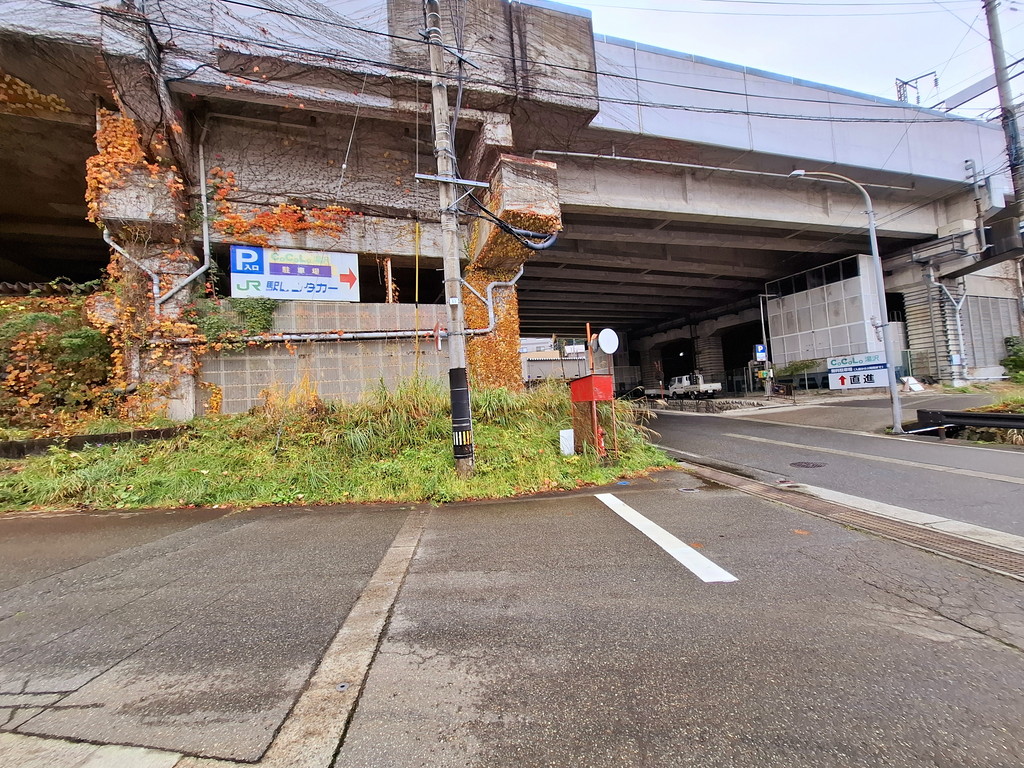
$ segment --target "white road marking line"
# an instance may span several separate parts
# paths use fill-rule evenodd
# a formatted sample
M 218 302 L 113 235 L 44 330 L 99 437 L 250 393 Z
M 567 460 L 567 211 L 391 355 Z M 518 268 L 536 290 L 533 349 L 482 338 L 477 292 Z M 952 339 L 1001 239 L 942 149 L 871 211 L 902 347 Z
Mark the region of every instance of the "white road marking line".
M 864 459 L 889 464 L 894 464 L 930 470 L 948 474 L 954 474 L 1024 485 L 1024 478 L 1014 477 L 972 470 L 954 468 L 877 455 L 865 454 L 844 450 L 826 448 L 803 444 L 792 443 L 766 438 L 730 433 L 723 433 L 723 437 L 729 437 L 819 452 Z
M 704 582 L 734 582 L 738 579 L 658 525 L 653 522 L 611 494 L 595 494 L 596 498 L 650 539 Z

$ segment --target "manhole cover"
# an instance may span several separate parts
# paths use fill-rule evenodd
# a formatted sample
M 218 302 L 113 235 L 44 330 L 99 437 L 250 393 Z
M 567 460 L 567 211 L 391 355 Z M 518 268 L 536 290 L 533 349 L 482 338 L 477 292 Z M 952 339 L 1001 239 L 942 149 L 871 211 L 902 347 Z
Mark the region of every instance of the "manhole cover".
M 794 462 L 789 465 L 797 468 L 821 468 L 826 466 L 826 463 L 812 462 L 807 462 L 804 461 L 800 462 Z

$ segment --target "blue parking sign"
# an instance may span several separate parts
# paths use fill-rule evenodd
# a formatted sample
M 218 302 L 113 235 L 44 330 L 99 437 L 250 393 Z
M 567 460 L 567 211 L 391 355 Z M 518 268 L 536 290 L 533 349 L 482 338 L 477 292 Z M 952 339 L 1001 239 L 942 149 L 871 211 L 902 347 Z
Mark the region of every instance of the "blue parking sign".
M 245 274 L 264 274 L 264 252 L 262 247 L 231 245 L 231 272 Z

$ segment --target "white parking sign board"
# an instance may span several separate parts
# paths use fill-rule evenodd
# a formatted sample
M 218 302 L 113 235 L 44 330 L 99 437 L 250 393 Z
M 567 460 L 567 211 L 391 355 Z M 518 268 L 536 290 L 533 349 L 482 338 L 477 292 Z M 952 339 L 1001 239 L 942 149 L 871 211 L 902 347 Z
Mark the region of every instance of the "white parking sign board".
M 357 254 L 231 245 L 231 297 L 264 297 L 288 300 L 343 301 L 356 302 L 360 301 Z
M 829 385 L 831 389 L 842 389 L 884 387 L 888 385 L 888 377 L 886 359 L 883 353 L 878 352 L 861 353 L 828 358 L 829 378 Z

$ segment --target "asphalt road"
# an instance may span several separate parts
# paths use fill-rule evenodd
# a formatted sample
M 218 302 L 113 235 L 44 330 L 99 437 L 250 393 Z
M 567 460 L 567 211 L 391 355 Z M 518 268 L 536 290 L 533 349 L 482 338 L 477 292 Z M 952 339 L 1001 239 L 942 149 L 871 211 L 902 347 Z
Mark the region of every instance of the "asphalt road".
M 847 408 L 879 410 L 889 405 L 883 400 L 756 414 L 754 418 L 717 415 L 662 413 L 651 426 L 660 433 L 659 443 L 766 482 L 785 479 L 1024 536 L 1024 451 L 964 445 L 921 438 L 904 439 L 846 431 L 852 426 Z M 797 424 L 774 423 L 769 420 L 816 421 L 820 426 L 833 425 L 842 429 L 810 428 Z
M 1020 585 L 723 489 L 705 486 L 695 493 L 681 493 L 672 479 L 660 491 L 618 492 L 617 496 L 738 577 L 735 583 L 703 583 L 592 497 L 437 511 L 432 515 L 335 768 L 410 766 L 664 766 L 669 767 L 1008 766 L 1024 763 L 1020 689 L 1024 677 L 1021 650 L 967 628 L 941 607 L 944 602 L 1020 622 Z
M 0 723 L 20 733 L 149 747 L 256 762 L 290 716 L 311 672 L 403 525 L 413 519 L 423 530 L 379 644 L 363 649 L 372 663 L 334 765 L 338 768 L 648 766 L 719 768 L 913 766 L 1006 767 L 1024 764 L 1024 723 L 1020 718 L 1024 671 L 1024 592 L 1018 582 L 867 535 L 672 470 L 607 491 L 736 577 L 734 582 L 704 582 L 590 492 L 524 501 L 463 504 L 429 510 L 342 508 L 123 514 L 0 517 L 0 555 L 7 579 L 0 595 Z M 0 766 L 71 768 L 58 761 L 27 763 L 0 751 Z M 26 546 L 42 553 L 54 541 L 48 560 L 19 556 Z

